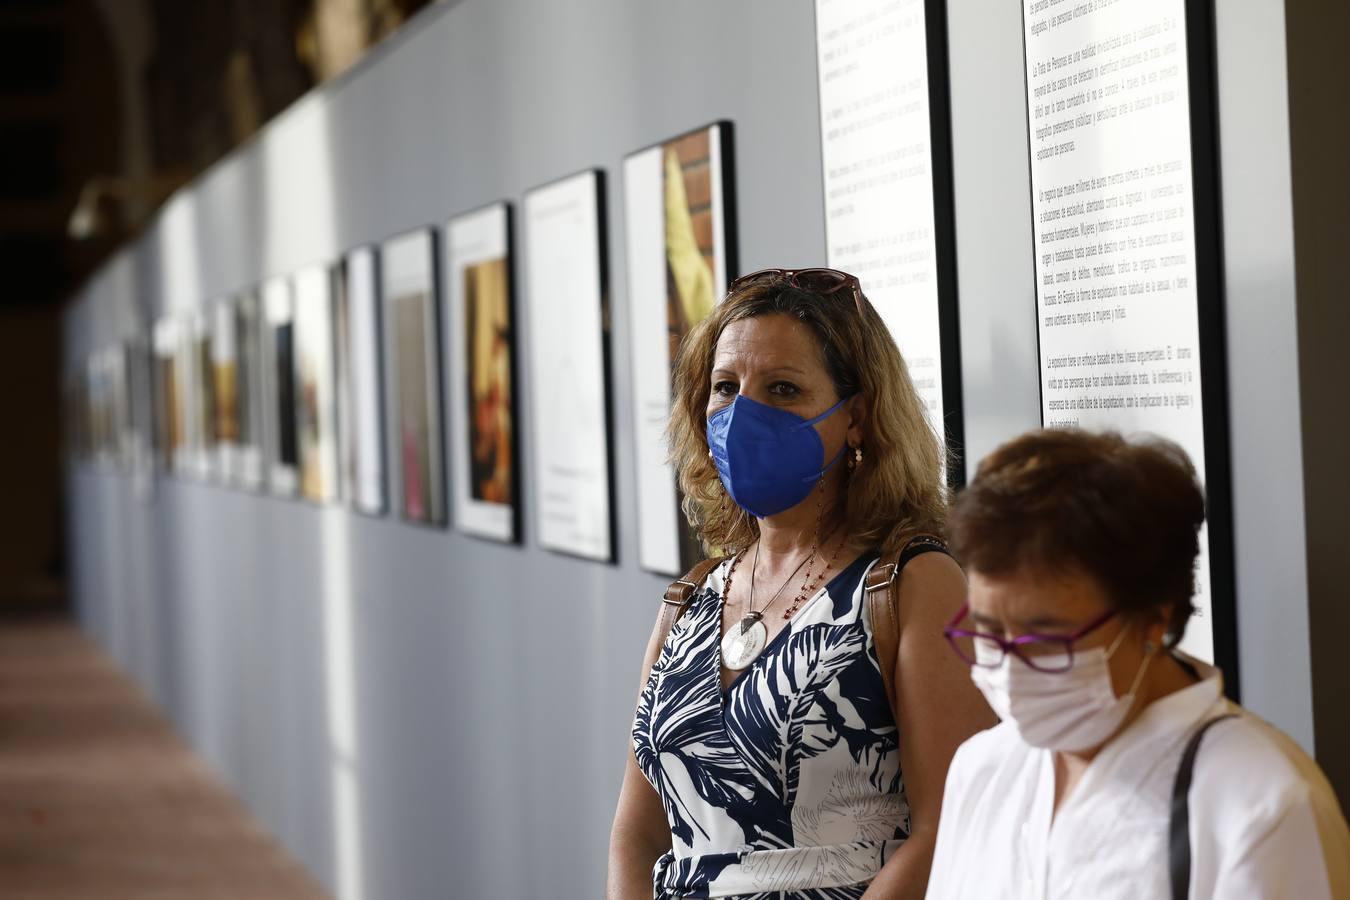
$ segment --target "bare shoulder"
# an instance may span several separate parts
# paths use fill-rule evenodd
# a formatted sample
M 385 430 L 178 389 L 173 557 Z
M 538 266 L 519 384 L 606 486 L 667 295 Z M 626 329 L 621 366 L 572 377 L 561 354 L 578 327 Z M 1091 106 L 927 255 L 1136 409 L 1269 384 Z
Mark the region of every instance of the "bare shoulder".
M 941 620 L 941 625 L 951 618 L 965 601 L 967 589 L 965 574 L 957 562 L 945 552 L 927 552 L 909 561 L 900 574 L 898 581 L 898 596 L 902 621 Z
M 946 553 L 934 551 L 924 553 L 915 557 L 908 562 L 902 571 L 901 588 L 920 589 L 927 587 L 936 589 L 955 586 L 964 591 L 966 581 L 964 572 L 954 558 Z

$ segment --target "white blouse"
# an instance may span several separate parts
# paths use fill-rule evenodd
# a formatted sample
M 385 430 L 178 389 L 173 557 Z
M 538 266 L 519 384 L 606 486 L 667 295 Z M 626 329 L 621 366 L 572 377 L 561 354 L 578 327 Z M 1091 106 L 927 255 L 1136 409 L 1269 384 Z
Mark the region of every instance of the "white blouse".
M 1155 702 L 1100 752 L 1053 817 L 1055 779 L 1052 752 L 1025 745 L 1009 722 L 972 737 L 957 752 L 949 769 L 927 898 L 934 900 L 1010 898 L 1092 898 L 1170 898 L 1167 838 L 1172 787 L 1186 740 L 1203 721 L 1240 708 L 1223 698 L 1220 672 L 1189 658 L 1204 680 Z M 1350 832 L 1331 787 L 1313 760 L 1283 733 L 1247 712 L 1242 718 L 1218 723 L 1206 734 L 1197 756 L 1190 796 L 1191 898 L 1350 898 Z

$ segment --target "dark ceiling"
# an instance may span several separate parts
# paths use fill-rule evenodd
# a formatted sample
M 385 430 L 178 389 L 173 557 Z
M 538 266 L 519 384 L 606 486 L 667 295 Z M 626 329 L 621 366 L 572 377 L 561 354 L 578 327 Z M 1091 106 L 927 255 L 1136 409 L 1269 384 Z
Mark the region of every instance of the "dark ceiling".
M 364 49 L 389 33 L 429 0 L 0 0 L 0 272 L 5 273 L 0 308 L 58 305 L 119 244 L 130 237 L 174 187 L 191 179 L 321 80 L 350 64 Z M 85 186 L 95 179 L 116 180 L 116 187 L 98 192 L 98 234 L 78 241 L 67 238 L 67 224 Z
M 144 226 L 167 195 L 232 149 L 314 85 L 345 69 L 428 0 L 0 0 L 0 373 L 6 438 L 0 445 L 0 613 L 62 596 L 64 534 L 60 434 L 62 305 L 101 262 Z M 84 237 L 73 239 L 68 233 L 75 209 L 83 210 Z

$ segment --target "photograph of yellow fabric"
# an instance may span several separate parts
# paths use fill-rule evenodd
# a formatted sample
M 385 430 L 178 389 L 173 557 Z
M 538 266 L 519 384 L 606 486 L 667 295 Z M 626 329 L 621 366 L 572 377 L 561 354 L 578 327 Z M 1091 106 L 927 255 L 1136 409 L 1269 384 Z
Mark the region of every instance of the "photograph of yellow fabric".
M 629 155 L 625 161 L 628 254 L 639 468 L 640 552 L 644 569 L 677 575 L 705 554 L 679 511 L 682 500 L 667 462 L 664 431 L 671 401 L 671 368 L 681 343 L 692 328 L 711 313 L 733 269 L 734 242 L 728 239 L 731 217 L 731 124 L 720 121 Z

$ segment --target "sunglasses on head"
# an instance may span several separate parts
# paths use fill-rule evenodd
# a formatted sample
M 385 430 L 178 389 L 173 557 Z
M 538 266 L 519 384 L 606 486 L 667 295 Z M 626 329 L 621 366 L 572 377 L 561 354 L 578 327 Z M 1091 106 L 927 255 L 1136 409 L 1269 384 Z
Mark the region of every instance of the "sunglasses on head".
M 734 292 L 745 287 L 766 282 L 783 282 L 794 288 L 825 296 L 835 295 L 845 290 L 851 291 L 855 307 L 861 315 L 863 308 L 863 296 L 859 280 L 853 275 L 833 268 L 810 268 L 799 270 L 792 270 L 777 268 L 767 268 L 743 275 L 732 282 L 729 287 L 729 292 Z

